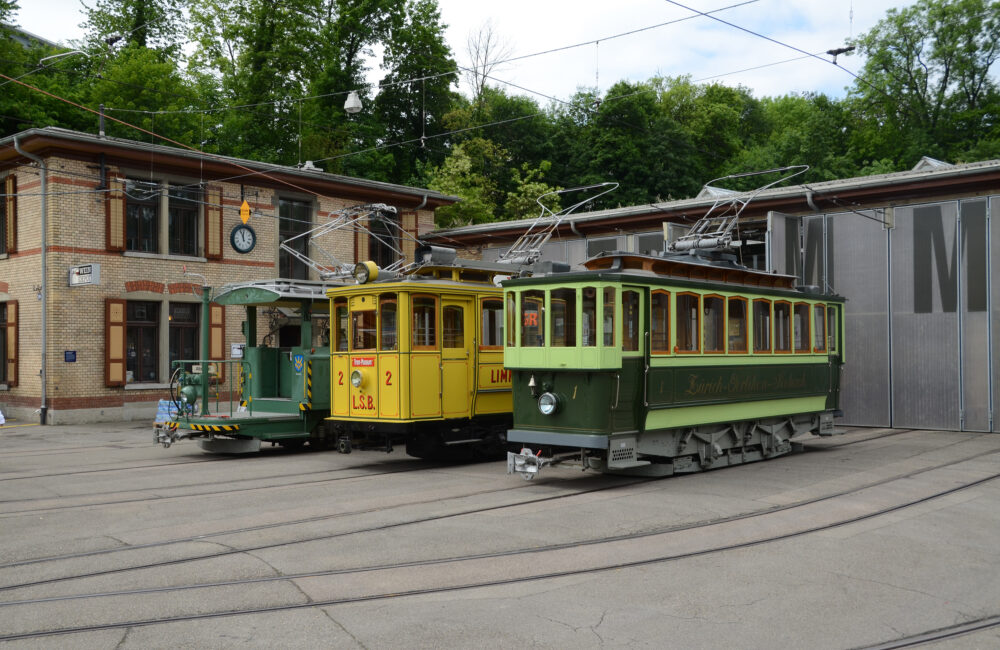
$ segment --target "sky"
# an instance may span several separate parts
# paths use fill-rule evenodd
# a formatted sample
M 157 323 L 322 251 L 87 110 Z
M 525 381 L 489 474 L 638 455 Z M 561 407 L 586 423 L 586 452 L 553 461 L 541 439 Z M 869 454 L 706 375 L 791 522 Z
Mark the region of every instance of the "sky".
M 567 100 L 580 88 L 597 88 L 603 93 L 618 80 L 643 81 L 657 75 L 670 76 L 689 75 L 695 81 L 747 86 L 758 97 L 815 91 L 842 98 L 854 79 L 848 73 L 829 63 L 830 56 L 821 54 L 826 63 L 760 37 L 767 37 L 813 54 L 843 46 L 846 40 L 869 31 L 890 8 L 907 6 L 907 0 L 679 0 L 682 4 L 704 13 L 731 6 L 712 15 L 760 35 L 756 36 L 676 5 L 669 0 L 617 0 L 608 3 L 591 0 L 499 0 L 489 3 L 466 0 L 438 0 L 448 42 L 460 67 L 469 65 L 467 41 L 489 23 L 512 57 L 526 57 L 500 65 L 493 71 L 494 85 L 504 86 L 509 93 L 533 96 L 543 106 L 552 99 Z M 66 43 L 83 35 L 81 0 L 20 0 L 16 21 L 23 29 L 53 41 Z M 863 62 L 856 56 L 840 56 L 837 63 L 856 73 Z M 631 34 L 623 34 L 673 21 L 679 21 Z M 532 56 L 559 47 L 561 51 Z M 371 77 L 378 78 L 377 67 Z

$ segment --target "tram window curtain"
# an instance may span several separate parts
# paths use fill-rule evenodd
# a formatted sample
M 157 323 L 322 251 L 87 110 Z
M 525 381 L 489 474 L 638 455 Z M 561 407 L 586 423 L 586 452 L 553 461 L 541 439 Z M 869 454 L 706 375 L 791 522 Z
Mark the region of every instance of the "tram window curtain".
M 3 382 L 9 387 L 15 387 L 18 382 L 18 346 L 19 342 L 18 329 L 18 301 L 8 301 L 4 304 L 6 308 L 6 317 L 4 325 L 5 331 L 5 341 L 3 354 L 6 373 Z
M 12 174 L 4 177 L 2 187 L 5 195 L 0 207 L 4 211 L 0 218 L 0 254 L 9 254 L 17 252 L 17 187 L 16 176 Z

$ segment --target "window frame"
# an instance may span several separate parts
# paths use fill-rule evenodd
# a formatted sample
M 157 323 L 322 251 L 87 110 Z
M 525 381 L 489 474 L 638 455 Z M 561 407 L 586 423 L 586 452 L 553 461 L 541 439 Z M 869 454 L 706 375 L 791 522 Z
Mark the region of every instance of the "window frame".
M 618 347 L 617 342 L 617 330 L 616 323 L 618 319 L 618 300 L 616 287 L 607 286 L 601 288 L 601 311 L 602 315 L 601 324 L 602 327 L 600 339 L 601 343 L 600 347 L 611 348 Z M 611 323 L 610 332 L 608 331 L 607 324 L 609 313 L 611 317 Z M 608 297 L 610 291 L 611 300 L 609 304 Z
M 175 256 L 198 257 L 202 249 L 200 233 L 204 230 L 202 226 L 202 205 L 204 201 L 204 195 L 199 188 L 195 189 L 189 186 L 167 185 L 167 254 Z M 175 216 L 185 221 L 184 225 L 177 224 L 179 230 L 191 230 L 182 238 L 174 236 L 175 228 Z M 182 243 L 190 244 L 190 250 L 173 250 L 174 239 L 182 239 Z M 184 194 L 176 197 L 174 191 Z
M 701 307 L 701 342 L 703 354 L 710 355 L 726 354 L 727 335 L 727 301 L 725 297 L 720 294 L 706 294 L 702 296 Z M 715 342 L 718 346 L 717 348 L 709 349 L 706 340 L 707 330 L 706 326 L 708 322 L 707 305 L 710 300 L 719 302 L 721 307 L 719 318 L 719 331 Z
M 518 341 L 520 330 L 518 326 L 519 302 L 519 294 L 513 291 L 506 291 L 504 298 L 504 308 L 505 328 L 504 343 L 505 347 L 514 348 L 518 347 Z
M 315 207 L 312 201 L 289 197 L 277 197 L 277 216 L 278 242 L 282 243 L 289 239 L 305 233 L 315 225 Z M 284 249 L 279 246 L 278 251 L 277 269 L 278 277 L 289 279 L 297 279 L 308 280 L 310 276 L 310 269 L 306 264 Z M 307 238 L 301 237 L 289 245 L 304 255 L 308 245 Z M 303 208 L 308 212 L 308 219 L 304 221 L 296 216 L 296 206 Z M 282 216 L 283 206 L 287 206 L 288 214 Z M 284 275 L 286 268 L 287 265 L 288 275 Z
M 465 306 L 460 304 L 448 304 L 441 307 L 441 345 L 442 349 L 453 350 L 459 350 L 466 349 L 465 336 L 465 327 L 466 321 Z M 456 311 L 458 315 L 457 330 L 452 328 L 450 332 L 448 331 L 449 324 L 447 320 L 448 315 Z M 457 331 L 457 345 L 452 345 L 452 335 Z
M 649 326 L 650 336 L 650 354 L 656 356 L 671 355 L 671 317 L 672 313 L 671 304 L 672 291 L 657 289 L 650 292 L 650 322 Z M 666 297 L 666 314 L 663 322 L 665 329 L 663 339 L 665 347 L 661 348 L 656 347 L 657 336 L 655 328 L 656 320 L 653 316 L 655 307 L 656 299 L 658 295 Z
M 350 352 L 377 352 L 379 343 L 378 336 L 378 315 L 376 309 L 372 309 L 356 310 L 350 311 L 349 322 L 350 326 L 349 337 Z M 359 331 L 363 337 L 371 336 L 371 345 L 366 347 L 360 347 L 355 344 L 360 341 L 358 337 Z M 374 320 L 369 327 L 358 328 L 359 319 L 367 319 L 368 315 Z M 367 323 L 362 323 L 362 325 L 367 325 Z M 360 342 L 365 343 L 362 339 Z
M 809 303 L 802 301 L 794 302 L 792 314 L 792 346 L 795 354 L 806 354 L 811 353 L 812 349 L 811 307 Z M 805 332 L 802 336 L 802 341 L 805 345 L 801 349 L 797 344 L 797 339 L 798 327 L 796 324 L 796 318 L 799 314 L 800 308 L 804 308 L 805 320 Z
M 379 295 L 378 299 L 377 322 L 377 348 L 379 352 L 399 352 L 399 313 L 398 294 L 394 292 Z M 392 305 L 392 312 L 394 315 L 393 330 L 391 334 L 392 338 L 392 346 L 388 348 L 385 344 L 385 338 L 387 334 L 385 327 L 385 319 L 386 305 Z
M 749 354 L 749 331 L 748 327 L 749 305 L 749 300 L 743 296 L 729 296 L 726 300 L 726 350 L 728 354 Z M 734 349 L 731 345 L 732 340 L 731 327 L 732 315 L 731 304 L 734 302 L 742 303 L 743 308 L 742 329 L 743 349 Z
M 168 319 L 168 342 L 167 347 L 168 369 L 172 367 L 172 363 L 177 360 L 194 359 L 200 358 L 200 329 L 201 311 L 199 303 L 178 301 L 171 301 L 167 303 Z M 189 357 L 175 351 L 174 341 L 175 333 L 179 336 L 193 336 L 195 353 Z M 182 306 L 192 308 L 194 317 L 192 321 L 185 321 L 175 322 L 175 308 Z
M 438 321 L 438 296 L 431 294 L 411 294 L 410 299 L 411 347 L 411 351 L 439 351 L 440 335 Z M 416 319 L 418 315 L 417 308 L 417 300 L 431 300 L 431 312 L 433 316 L 432 328 L 433 336 L 433 343 L 429 345 L 417 345 L 417 338 L 418 329 Z
M 546 344 L 546 334 L 545 323 L 546 319 L 545 308 L 545 303 L 547 296 L 547 290 L 534 290 L 521 291 L 519 305 L 519 348 L 544 348 Z M 527 324 L 526 318 L 527 314 L 526 307 L 529 303 L 537 305 L 538 318 L 536 323 L 532 325 Z M 536 328 L 539 333 L 531 335 L 537 340 L 537 344 L 527 345 L 525 340 L 528 336 L 525 330 L 529 327 Z
M 828 340 L 826 306 L 824 303 L 814 303 L 812 306 L 812 320 L 813 334 L 812 339 L 813 353 L 824 354 L 828 352 Z M 820 324 L 821 330 L 821 335 L 817 324 Z M 820 317 L 816 316 L 819 312 L 823 315 Z M 816 346 L 817 342 L 821 342 L 821 346 Z
M 598 348 L 598 335 L 597 298 L 598 288 L 595 286 L 584 286 L 580 288 L 580 343 L 579 347 L 582 349 L 593 348 Z M 584 326 L 587 322 L 587 316 L 591 317 L 588 325 L 589 331 L 589 338 L 585 338 L 584 331 Z M 588 309 L 589 302 L 591 309 Z M 590 294 L 588 298 L 588 291 Z
M 487 351 L 503 350 L 506 334 L 505 330 L 506 316 L 504 312 L 505 298 L 489 296 L 490 297 L 481 297 L 479 302 L 480 322 L 480 334 L 479 349 Z M 495 314 L 488 319 L 493 321 L 492 333 L 496 335 L 497 344 L 493 345 L 486 343 L 488 322 L 487 313 Z M 488 311 L 485 305 L 489 302 L 494 302 L 499 303 L 499 310 L 493 309 Z M 494 315 L 499 311 L 499 317 Z
M 694 292 L 684 291 L 675 293 L 674 304 L 675 334 L 674 353 L 684 355 L 697 355 L 701 354 L 701 311 L 702 307 L 701 300 L 701 294 Z M 694 298 L 695 302 L 695 308 L 694 312 L 696 316 L 694 326 L 694 330 L 692 338 L 695 344 L 695 349 L 679 349 L 678 340 L 681 329 L 679 320 L 681 317 L 681 311 L 677 303 L 684 298 Z
M 634 354 L 643 352 L 643 330 L 642 323 L 643 315 L 642 292 L 635 288 L 622 287 L 620 294 L 622 335 L 621 352 L 624 354 Z M 635 330 L 630 332 L 626 311 L 627 307 L 626 296 L 632 293 L 635 297 L 635 302 L 634 306 L 635 312 Z M 626 347 L 627 343 L 632 343 L 633 347 Z M 632 336 L 626 336 L 630 334 L 631 332 Z
M 153 384 L 160 383 L 160 315 L 164 303 L 160 301 L 142 300 L 126 300 L 124 322 L 125 326 L 124 339 L 126 355 L 125 364 L 126 384 Z M 132 308 L 140 304 L 150 305 L 154 306 L 154 315 L 143 320 L 139 320 L 133 315 Z M 146 348 L 142 345 L 144 334 L 148 332 L 152 332 L 152 359 L 147 363 L 140 364 L 143 358 L 142 351 Z M 150 365 L 153 377 L 148 379 L 141 378 L 143 374 L 151 371 L 146 365 Z M 130 357 L 130 344 L 134 344 L 135 357 Z M 130 370 L 132 374 L 132 381 L 127 379 Z
M 568 348 L 578 348 L 577 341 L 579 340 L 577 324 L 577 314 L 578 292 L 576 288 L 563 288 L 550 289 L 547 293 L 549 301 L 549 322 L 548 343 L 549 347 Z M 556 303 L 561 304 L 563 315 L 563 336 L 559 338 L 564 343 L 558 344 L 555 330 L 557 322 Z M 570 294 L 570 298 L 566 298 L 561 295 L 557 297 L 555 292 L 562 292 Z
M 772 347 L 774 354 L 793 354 L 793 302 L 785 300 L 776 300 L 772 302 L 772 320 L 773 318 L 772 330 L 773 334 Z M 787 348 L 779 348 L 779 315 L 779 306 L 787 307 Z
M 774 326 L 773 301 L 768 298 L 754 298 L 751 304 L 751 320 L 754 332 L 753 337 L 753 354 L 774 354 Z M 757 332 L 758 330 L 756 318 L 757 311 L 755 306 L 759 303 L 765 303 L 767 307 L 767 340 L 768 346 L 766 349 L 757 347 Z
M 151 189 L 151 196 L 147 198 L 138 198 L 135 194 L 137 190 L 134 186 L 130 188 L 129 184 L 140 183 L 145 186 L 154 182 L 131 178 L 126 178 L 125 183 L 124 234 L 124 250 L 128 252 L 158 254 L 162 254 L 160 234 L 162 219 L 162 205 L 164 198 L 164 190 L 162 181 L 155 181 L 155 192 Z M 145 207 L 152 211 L 152 225 L 147 228 L 141 228 L 144 218 L 135 212 Z M 138 243 L 144 241 L 150 241 L 150 248 L 144 248 Z

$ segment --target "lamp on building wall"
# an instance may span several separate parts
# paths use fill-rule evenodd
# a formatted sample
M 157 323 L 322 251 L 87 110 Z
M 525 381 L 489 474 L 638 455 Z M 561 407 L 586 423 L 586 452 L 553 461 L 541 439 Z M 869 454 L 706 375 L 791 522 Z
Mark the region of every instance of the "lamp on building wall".
M 351 90 L 344 104 L 344 110 L 349 114 L 356 114 L 361 110 L 362 104 L 357 92 Z

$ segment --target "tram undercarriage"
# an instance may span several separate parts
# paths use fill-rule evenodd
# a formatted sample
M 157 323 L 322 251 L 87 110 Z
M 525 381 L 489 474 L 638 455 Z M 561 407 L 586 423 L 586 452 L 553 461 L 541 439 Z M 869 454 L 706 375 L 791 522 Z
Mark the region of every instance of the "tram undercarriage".
M 749 421 L 667 429 L 637 433 L 631 432 L 618 433 L 607 436 L 607 448 L 583 448 L 573 451 L 542 445 L 535 451 L 525 446 L 519 453 L 507 452 L 507 474 L 519 473 L 526 480 L 532 480 L 543 467 L 561 465 L 597 470 L 603 473 L 635 476 L 664 477 L 682 473 L 690 473 L 759 461 L 787 454 L 801 447 L 792 438 L 809 433 L 821 436 L 830 436 L 844 433 L 833 426 L 833 419 L 840 412 L 827 411 L 819 413 L 766 418 Z M 543 439 L 541 432 L 511 430 L 512 439 Z

